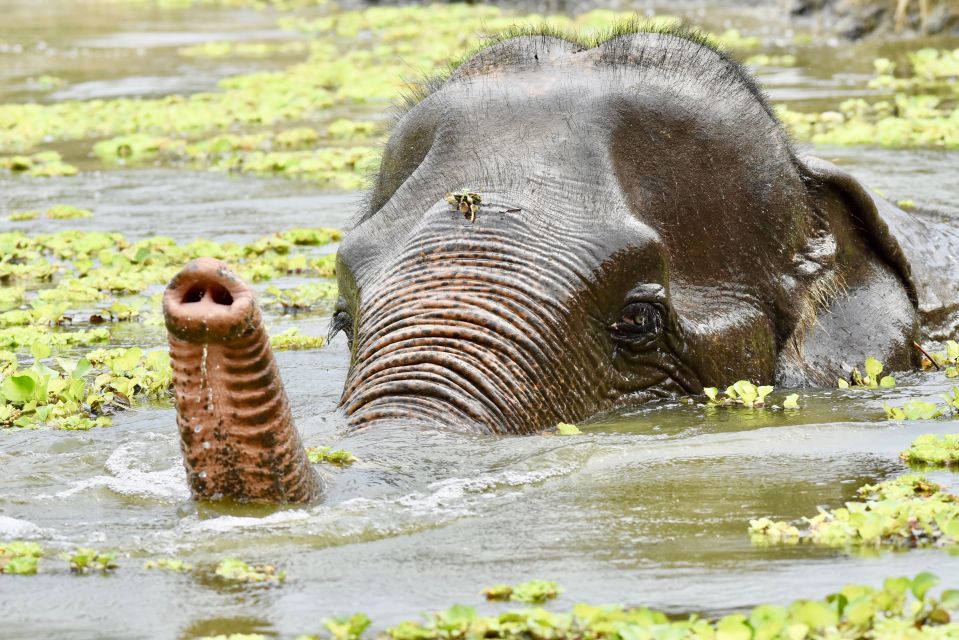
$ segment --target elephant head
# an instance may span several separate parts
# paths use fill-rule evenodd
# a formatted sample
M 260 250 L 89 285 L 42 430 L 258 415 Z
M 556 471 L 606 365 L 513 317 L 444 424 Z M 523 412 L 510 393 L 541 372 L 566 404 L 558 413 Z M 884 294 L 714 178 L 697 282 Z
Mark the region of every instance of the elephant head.
M 906 343 L 917 331 L 914 294 L 906 261 L 879 215 L 873 198 L 850 177 L 825 162 L 799 158 L 759 89 L 743 68 L 694 33 L 651 31 L 631 24 L 604 40 L 588 43 L 542 34 L 513 34 L 475 54 L 445 78 L 429 83 L 398 117 L 366 203 L 338 250 L 339 296 L 331 329 L 347 334 L 352 356 L 341 405 L 352 426 L 366 429 L 387 421 L 499 433 L 528 433 L 654 398 L 700 393 L 703 387 L 748 378 L 760 383 L 817 384 L 869 350 L 895 367 L 912 363 Z M 279 444 L 296 450 L 295 432 L 286 418 L 274 445 L 264 435 L 256 445 L 264 455 Z M 171 302 L 166 321 L 179 341 L 177 309 Z M 298 479 L 300 461 L 293 456 L 279 466 Z M 195 448 L 186 429 L 184 451 Z M 273 372 L 262 379 L 276 385 Z

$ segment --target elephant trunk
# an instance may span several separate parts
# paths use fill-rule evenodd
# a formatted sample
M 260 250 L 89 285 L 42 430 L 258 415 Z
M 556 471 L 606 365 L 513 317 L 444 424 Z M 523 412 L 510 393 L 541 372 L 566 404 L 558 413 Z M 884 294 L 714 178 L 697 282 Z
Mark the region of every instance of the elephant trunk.
M 168 285 L 162 302 L 169 338 L 181 448 L 191 490 L 195 498 L 270 503 L 303 503 L 317 498 L 321 492 L 319 480 L 311 466 L 296 429 L 269 342 L 251 289 L 221 261 L 202 257 L 189 263 Z
M 598 384 L 586 389 L 584 371 L 598 370 L 599 364 L 591 355 L 600 349 L 572 347 L 571 340 L 585 344 L 590 340 L 584 326 L 568 324 L 569 314 L 562 313 L 550 292 L 568 289 L 564 265 L 535 255 L 523 261 L 510 259 L 510 240 L 493 235 L 480 239 L 453 239 L 441 233 L 438 240 L 426 237 L 403 252 L 381 280 L 370 283 L 356 336 L 354 362 L 348 375 L 341 404 L 352 425 L 362 427 L 381 422 L 402 422 L 496 433 L 528 433 L 589 415 L 595 405 Z M 495 255 L 497 259 L 476 259 L 485 255 Z M 573 318 L 585 324 L 584 314 Z

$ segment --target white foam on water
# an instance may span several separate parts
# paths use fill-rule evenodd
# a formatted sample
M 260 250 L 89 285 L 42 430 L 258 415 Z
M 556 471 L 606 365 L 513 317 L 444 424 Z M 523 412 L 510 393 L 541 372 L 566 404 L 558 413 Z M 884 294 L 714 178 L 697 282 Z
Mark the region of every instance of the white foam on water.
M 396 502 L 408 508 L 416 515 L 470 515 L 476 503 L 503 496 L 488 491 L 497 487 L 520 487 L 539 483 L 552 478 L 568 475 L 574 471 L 578 465 L 568 464 L 545 469 L 523 472 L 510 470 L 492 474 L 485 474 L 470 478 L 452 478 L 431 483 L 428 487 L 433 493 L 426 494 L 417 492 L 400 497 Z
M 40 527 L 31 522 L 24 520 L 0 515 L 0 537 L 7 538 L 30 537 L 38 535 L 41 531 Z
M 90 489 L 106 488 L 120 495 L 173 502 L 179 502 L 189 498 L 190 494 L 182 467 L 177 462 L 168 468 L 152 472 L 146 464 L 155 445 L 148 442 L 135 442 L 121 445 L 107 459 L 104 466 L 109 475 L 97 476 L 74 482 L 70 488 L 56 493 L 51 497 L 60 498 L 68 497 Z
M 292 510 L 273 513 L 267 516 L 259 517 L 221 516 L 213 519 L 196 522 L 187 527 L 188 531 L 194 532 L 199 531 L 210 531 L 224 533 L 240 529 L 267 527 L 308 520 L 312 517 L 309 512 L 302 510 Z

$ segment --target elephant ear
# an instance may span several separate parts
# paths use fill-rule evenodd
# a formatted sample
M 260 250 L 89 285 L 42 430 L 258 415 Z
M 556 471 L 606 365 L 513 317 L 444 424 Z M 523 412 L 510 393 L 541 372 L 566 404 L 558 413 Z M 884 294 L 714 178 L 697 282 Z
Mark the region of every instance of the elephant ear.
M 900 217 L 907 215 L 874 192 L 861 184 L 857 179 L 831 162 L 812 156 L 801 158 L 806 170 L 806 177 L 810 182 L 822 211 L 831 199 L 838 198 L 847 212 L 851 223 L 878 255 L 899 277 L 913 305 L 917 305 L 917 295 L 910 264 L 897 239 L 896 229 L 889 226 L 899 227 Z
M 918 337 L 917 296 L 909 262 L 896 237 L 896 213 L 906 215 L 863 186 L 854 178 L 831 163 L 817 158 L 807 157 L 802 160 L 802 168 L 810 199 L 806 249 L 796 257 L 795 280 L 800 283 L 795 328 L 783 345 L 777 367 L 777 380 L 784 385 L 833 384 L 851 366 L 861 365 L 869 355 L 886 362 L 888 370 L 908 368 L 916 361 L 910 342 Z

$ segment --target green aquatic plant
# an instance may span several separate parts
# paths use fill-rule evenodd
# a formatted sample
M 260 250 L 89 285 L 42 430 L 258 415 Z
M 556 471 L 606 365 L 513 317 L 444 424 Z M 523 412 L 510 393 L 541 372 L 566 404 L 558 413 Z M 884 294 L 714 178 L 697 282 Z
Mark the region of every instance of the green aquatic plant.
M 268 296 L 263 299 L 263 306 L 278 306 L 285 312 L 295 312 L 308 310 L 322 303 L 328 303 L 335 299 L 337 291 L 336 285 L 332 283 L 318 282 L 305 284 L 293 289 L 282 289 L 273 286 L 267 287 L 266 292 Z
M 39 544 L 14 540 L 5 542 L 0 540 L 0 574 L 17 575 L 35 575 L 38 571 L 39 561 L 45 552 Z
M 232 262 L 244 276 L 258 282 L 284 275 L 335 276 L 335 254 L 314 255 L 313 249 L 341 239 L 340 231 L 320 228 L 297 228 L 270 234 L 246 245 L 201 240 L 179 245 L 169 238 L 155 237 L 129 243 L 121 234 L 73 230 L 32 236 L 17 232 L 0 233 L 0 283 L 0 325 L 0 352 L 10 356 L 0 359 L 0 427 L 82 430 L 112 425 L 110 415 L 140 401 L 168 399 L 172 374 L 165 350 L 146 352 L 139 348 L 88 351 L 83 359 L 59 357 L 62 351 L 92 347 L 110 340 L 112 324 L 123 322 L 163 323 L 156 295 L 145 310 L 142 298 L 125 297 L 141 295 L 167 283 L 187 261 L 202 255 L 213 255 Z M 309 309 L 334 296 L 336 287 L 328 282 L 306 284 L 281 294 L 281 302 Z M 272 337 L 277 349 L 320 348 L 326 339 L 292 330 Z M 110 324 L 111 328 L 77 329 L 70 325 L 84 321 L 94 324 Z M 28 351 L 35 364 L 22 367 L 16 358 Z M 48 358 L 56 355 L 58 367 L 52 368 Z
M 851 387 L 874 388 L 893 388 L 896 384 L 895 380 L 891 375 L 881 376 L 885 365 L 874 357 L 867 357 L 864 364 L 865 376 L 860 372 L 858 368 L 852 368 L 848 379 L 842 378 L 838 378 L 838 387 L 842 389 L 847 389 Z
M 755 54 L 745 59 L 745 64 L 749 66 L 795 67 L 797 63 L 796 55 L 790 54 Z
M 909 448 L 900 454 L 901 459 L 908 464 L 915 465 L 949 467 L 959 467 L 959 434 L 948 434 L 940 436 L 932 434 L 926 434 L 918 437 L 911 444 Z
M 711 403 L 722 404 L 740 404 L 747 407 L 762 407 L 765 403 L 765 397 L 774 390 L 774 386 L 758 386 L 746 380 L 740 380 L 726 388 L 724 393 L 726 397 L 721 399 L 718 396 L 718 389 L 714 388 L 705 388 L 704 391 Z
M 553 640 L 624 640 L 628 639 L 667 640 L 694 638 L 725 640 L 762 640 L 778 638 L 797 640 L 824 638 L 949 638 L 959 636 L 959 623 L 953 621 L 959 611 L 959 591 L 946 589 L 936 597 L 931 593 L 939 578 L 929 573 L 920 573 L 913 578 L 899 577 L 886 579 L 881 587 L 850 585 L 820 600 L 798 600 L 788 605 L 760 605 L 748 612 L 731 614 L 712 621 L 695 615 L 682 618 L 643 608 L 578 604 L 569 613 L 556 613 L 538 607 L 481 617 L 473 607 L 458 605 L 430 615 L 422 622 L 407 621 L 386 630 L 385 635 L 393 640 L 449 640 L 453 638 L 547 638 Z
M 102 553 L 90 548 L 77 548 L 74 552 L 65 554 L 62 557 L 69 562 L 71 572 L 83 575 L 93 572 L 107 573 L 115 570 L 118 566 L 115 561 L 116 554 L 112 553 Z
M 5 170 L 15 174 L 24 174 L 36 177 L 68 177 L 78 174 L 77 167 L 64 162 L 61 155 L 55 151 L 44 151 L 30 155 L 0 156 L 0 170 Z
M 939 546 L 959 544 L 959 498 L 921 475 L 905 475 L 898 478 L 873 485 L 865 485 L 857 491 L 860 500 L 847 502 L 843 508 L 821 509 L 818 515 L 805 519 L 798 525 L 761 518 L 749 521 L 749 534 L 755 543 L 788 543 L 809 542 L 826 546 L 893 547 Z
M 921 350 L 923 354 L 922 367 L 927 370 L 933 368 L 945 370 L 945 375 L 950 378 L 959 377 L 959 342 L 952 340 L 947 340 L 944 344 L 946 350 L 938 352 L 924 349 Z
M 144 563 L 144 568 L 151 570 L 155 569 L 179 573 L 184 573 L 194 570 L 194 565 L 178 559 L 168 558 L 162 558 L 155 560 L 151 560 Z
M 364 632 L 369 628 L 372 623 L 371 619 L 364 613 L 358 613 L 351 616 L 326 619 L 322 622 L 329 632 L 332 640 L 357 640 L 362 637 Z
M 308 457 L 311 463 L 316 464 L 332 464 L 338 466 L 348 466 L 352 464 L 356 461 L 356 457 L 350 452 L 342 449 L 334 449 L 328 446 L 312 447 L 306 449 Z
M 69 205 L 59 204 L 48 208 L 45 213 L 46 218 L 58 220 L 84 218 L 90 217 L 94 214 L 88 210 Z
M 7 219 L 12 222 L 21 221 L 28 221 L 37 219 L 41 212 L 34 210 L 25 210 L 23 211 L 16 211 L 8 215 Z
M 934 419 L 948 414 L 952 415 L 959 414 L 959 387 L 952 387 L 951 391 L 942 396 L 947 406 L 943 406 L 930 402 L 916 399 L 908 401 L 902 407 L 892 407 L 887 404 L 883 404 L 887 418 L 899 420 L 922 420 Z
M 945 409 L 933 403 L 915 399 L 907 402 L 900 407 L 894 407 L 887 404 L 883 405 L 887 418 L 898 420 L 925 420 L 937 418 L 945 414 Z
M 544 580 L 531 580 L 514 586 L 508 585 L 498 585 L 484 589 L 482 593 L 488 601 L 511 601 L 532 604 L 540 604 L 558 597 L 563 591 L 556 582 Z
M 560 435 L 566 436 L 573 435 L 578 435 L 583 434 L 579 427 L 573 424 L 565 423 L 558 423 L 556 426 L 556 433 Z
M 322 336 L 310 336 L 301 334 L 299 330 L 295 327 L 278 334 L 272 335 L 270 339 L 271 346 L 276 350 L 307 350 L 323 348 L 326 344 L 326 338 Z
M 720 396 L 720 390 L 715 387 L 707 387 L 702 390 L 707 397 L 707 401 L 710 406 L 741 406 L 751 408 L 762 408 L 766 406 L 766 399 L 774 390 L 773 386 L 758 386 L 747 380 L 740 380 L 726 388 Z M 789 394 L 784 398 L 782 408 L 787 409 L 798 409 L 799 394 Z
M 230 582 L 257 583 L 266 583 L 277 584 L 283 582 L 286 575 L 284 571 L 277 571 L 273 565 L 260 565 L 254 566 L 235 558 L 225 558 L 216 566 L 215 575 L 224 580 Z
M 224 58 L 261 58 L 302 54 L 310 51 L 311 43 L 299 40 L 286 42 L 250 42 L 220 41 L 208 42 L 177 49 L 178 55 L 189 58 L 219 59 Z

